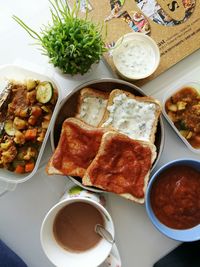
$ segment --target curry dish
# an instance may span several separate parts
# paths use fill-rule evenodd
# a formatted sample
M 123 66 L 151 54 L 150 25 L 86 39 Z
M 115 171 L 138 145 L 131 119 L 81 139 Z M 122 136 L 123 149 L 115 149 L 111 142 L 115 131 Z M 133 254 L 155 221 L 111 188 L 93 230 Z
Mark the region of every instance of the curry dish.
M 40 148 L 45 136 L 58 96 L 57 92 L 50 82 L 43 82 L 36 80 L 28 80 L 24 83 L 14 82 L 9 82 L 10 92 L 8 101 L 0 111 L 0 121 L 4 126 L 0 134 L 0 167 L 8 169 L 9 171 L 13 171 L 17 173 L 24 173 L 31 172 L 34 168 Z
M 192 147 L 196 148 L 200 148 L 200 96 L 196 89 L 191 87 L 185 87 L 183 88 L 168 99 L 165 104 L 165 109 L 170 119 L 171 119 L 175 126 L 179 131 L 182 136 L 190 143 Z

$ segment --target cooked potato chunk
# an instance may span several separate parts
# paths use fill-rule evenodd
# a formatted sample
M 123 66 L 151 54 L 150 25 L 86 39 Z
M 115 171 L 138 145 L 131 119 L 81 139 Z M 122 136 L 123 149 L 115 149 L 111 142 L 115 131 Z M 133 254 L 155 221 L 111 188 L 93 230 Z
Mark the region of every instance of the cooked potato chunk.
M 27 90 L 29 91 L 33 89 L 37 86 L 37 81 L 35 80 L 30 79 L 26 81 Z
M 18 130 L 15 132 L 15 136 L 14 141 L 16 144 L 21 144 L 21 145 L 25 143 L 25 137 L 23 133 Z
M 184 110 L 186 107 L 187 103 L 182 101 L 178 101 L 177 104 L 178 111 L 179 110 Z
M 26 128 L 27 126 L 27 122 L 25 120 L 18 118 L 20 117 L 15 117 L 14 121 L 14 125 L 16 129 L 21 130 Z

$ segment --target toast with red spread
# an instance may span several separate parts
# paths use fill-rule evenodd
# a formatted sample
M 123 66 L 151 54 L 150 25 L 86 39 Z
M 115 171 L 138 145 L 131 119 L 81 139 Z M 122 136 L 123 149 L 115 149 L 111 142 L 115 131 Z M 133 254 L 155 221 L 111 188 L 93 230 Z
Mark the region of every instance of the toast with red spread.
M 54 152 L 47 165 L 46 170 L 48 174 L 54 174 L 69 175 L 83 177 L 86 170 L 96 155 L 99 148 L 102 136 L 105 131 L 103 128 L 97 128 L 90 126 L 76 118 L 67 118 L 63 123 L 60 138 L 57 146 Z
M 87 169 L 82 180 L 83 184 L 87 186 L 94 186 L 103 189 L 103 190 L 115 193 L 130 200 L 140 203 L 144 203 L 144 196 L 147 185 L 152 164 L 156 157 L 156 146 L 150 142 L 134 140 L 122 134 L 112 131 L 108 131 L 103 135 L 100 147 L 96 156 Z

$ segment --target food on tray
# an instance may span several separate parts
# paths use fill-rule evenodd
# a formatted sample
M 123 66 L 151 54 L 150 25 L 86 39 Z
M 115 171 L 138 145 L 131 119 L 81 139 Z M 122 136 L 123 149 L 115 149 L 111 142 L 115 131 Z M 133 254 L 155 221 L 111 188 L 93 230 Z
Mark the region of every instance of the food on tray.
M 68 118 L 63 122 L 62 129 L 58 145 L 48 164 L 46 169 L 48 174 L 57 174 L 72 175 L 76 176 L 83 177 L 86 170 L 96 155 L 97 151 L 98 151 L 102 136 L 105 131 L 103 128 L 96 128 L 85 123 L 75 118 Z
M 126 198 L 140 203 L 144 203 L 144 196 L 152 164 L 156 156 L 156 148 L 152 143 L 143 141 L 134 140 L 120 133 L 109 131 L 103 135 L 100 147 L 96 156 L 88 168 L 83 178 L 83 185 L 95 186 L 107 191 L 116 193 Z
M 73 176 L 80 181 L 83 185 L 96 187 L 106 191 L 113 192 L 131 200 L 141 203 L 144 203 L 144 195 L 148 180 L 151 167 L 156 157 L 156 148 L 154 144 L 158 119 L 161 112 L 160 102 L 150 97 L 139 97 L 125 91 L 117 89 L 108 94 L 104 92 L 89 88 L 83 88 L 80 92 L 76 109 L 78 111 L 74 117 L 67 118 L 63 123 L 58 144 L 47 166 L 46 170 L 48 174 L 56 174 Z
M 57 91 L 50 82 L 43 82 L 36 80 L 29 79 L 29 80 L 23 82 L 13 81 L 9 81 L 9 98 L 3 106 L 3 107 L 0 111 L 0 120 L 3 127 L 0 138 L 0 167 L 19 173 L 25 173 L 30 172 L 34 169 L 38 154 L 46 133 L 57 99 Z
M 196 89 L 188 86 L 183 88 L 171 96 L 165 103 L 165 109 L 168 116 L 174 124 L 180 133 L 189 143 L 192 147 L 196 148 L 200 148 L 200 95 Z
M 108 100 L 108 104 L 102 120 L 100 124 L 103 127 L 107 127 L 111 129 L 114 129 L 130 137 L 130 138 L 147 141 L 154 143 L 155 139 L 155 132 L 156 134 L 158 120 L 161 112 L 161 107 L 159 102 L 153 98 L 145 96 L 143 97 L 135 96 L 128 92 L 121 90 L 116 89 L 111 92 Z
M 80 91 L 78 103 L 78 110 L 76 116 L 78 118 L 92 126 L 98 126 L 98 125 L 102 119 L 107 104 L 107 100 L 109 95 L 108 93 L 90 88 L 85 88 Z
M 150 194 L 150 198 L 152 209 L 159 221 L 169 227 L 176 229 L 188 229 L 200 224 L 200 171 L 188 165 L 175 165 L 177 166 L 172 166 L 160 173 L 153 184 Z

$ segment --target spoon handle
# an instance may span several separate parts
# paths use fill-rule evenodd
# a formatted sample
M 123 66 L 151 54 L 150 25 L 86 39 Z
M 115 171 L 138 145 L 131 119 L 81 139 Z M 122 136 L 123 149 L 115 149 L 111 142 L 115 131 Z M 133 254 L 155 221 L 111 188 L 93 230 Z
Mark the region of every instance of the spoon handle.
M 110 232 L 103 227 L 102 225 L 98 224 L 96 224 L 95 228 L 95 232 L 97 233 L 102 237 L 109 242 L 109 243 L 114 244 L 115 241 L 114 240 Z

